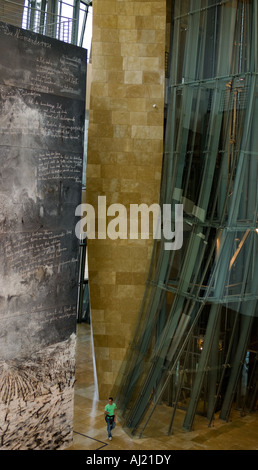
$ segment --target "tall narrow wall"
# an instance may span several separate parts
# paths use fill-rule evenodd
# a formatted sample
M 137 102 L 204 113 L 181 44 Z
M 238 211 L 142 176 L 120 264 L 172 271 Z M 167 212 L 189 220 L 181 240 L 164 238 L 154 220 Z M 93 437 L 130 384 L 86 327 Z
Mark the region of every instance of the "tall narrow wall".
M 0 260 L 0 450 L 60 449 L 71 441 L 73 426 L 73 393 L 75 358 L 76 305 L 78 288 L 78 254 L 79 242 L 75 235 L 75 210 L 81 199 L 81 186 L 85 105 L 86 51 L 70 45 L 0 22 Z
M 107 209 L 111 204 L 117 203 L 125 206 L 129 216 L 130 204 L 148 204 L 159 203 L 159 197 L 163 147 L 164 72 L 165 48 L 166 1 L 94 0 L 93 11 L 92 80 L 88 142 L 86 202 L 94 206 L 96 217 L 98 216 L 98 196 L 105 196 Z M 107 235 L 105 240 L 97 238 L 88 240 L 88 251 L 90 298 L 99 393 L 100 398 L 106 398 L 111 390 L 136 326 L 148 271 L 153 242 L 151 239 L 129 239 L 129 221 L 127 227 L 127 238 L 112 240 Z M 107 226 L 114 217 L 107 218 Z

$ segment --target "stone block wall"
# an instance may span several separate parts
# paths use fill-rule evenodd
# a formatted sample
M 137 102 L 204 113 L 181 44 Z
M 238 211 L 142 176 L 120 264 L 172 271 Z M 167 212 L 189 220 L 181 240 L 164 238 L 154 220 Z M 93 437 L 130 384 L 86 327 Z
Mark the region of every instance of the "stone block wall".
M 148 204 L 159 203 L 159 197 L 163 147 L 165 56 L 166 0 L 144 0 L 94 0 L 93 13 L 92 76 L 87 158 L 87 178 L 86 201 L 95 208 L 96 219 L 98 215 L 98 196 L 105 196 L 107 209 L 113 203 L 125 205 L 129 220 L 130 204 Z M 107 237 L 102 239 L 88 239 L 89 284 L 96 364 L 100 399 L 106 399 L 113 387 L 127 349 L 132 339 L 140 309 L 152 251 L 153 239 L 140 239 L 130 239 L 128 219 L 127 230 L 127 238 L 113 240 Z M 106 225 L 113 219 L 107 216 Z

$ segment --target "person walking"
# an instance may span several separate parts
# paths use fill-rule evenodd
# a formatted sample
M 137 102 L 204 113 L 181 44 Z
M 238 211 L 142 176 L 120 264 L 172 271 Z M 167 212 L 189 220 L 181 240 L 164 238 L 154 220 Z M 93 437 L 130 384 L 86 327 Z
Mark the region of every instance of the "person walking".
M 108 403 L 105 407 L 105 420 L 107 424 L 107 428 L 108 436 L 109 440 L 112 440 L 112 436 L 111 431 L 115 428 L 116 424 L 116 413 L 117 407 L 115 403 L 113 402 L 113 398 L 109 396 Z

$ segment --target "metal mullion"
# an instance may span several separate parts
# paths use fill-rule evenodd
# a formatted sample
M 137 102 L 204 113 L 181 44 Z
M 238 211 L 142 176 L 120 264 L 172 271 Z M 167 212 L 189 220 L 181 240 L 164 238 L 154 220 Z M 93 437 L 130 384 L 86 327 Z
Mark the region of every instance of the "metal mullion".
M 218 347 L 219 342 L 220 324 L 219 318 L 217 323 L 211 348 L 209 369 L 208 374 L 208 379 L 209 387 L 208 396 L 207 415 L 208 420 L 213 417 L 213 408 L 216 397 L 216 388 L 218 373 L 218 358 L 219 354 Z M 221 317 L 221 312 L 220 315 Z
M 206 371 L 207 366 L 214 339 L 215 333 L 218 326 L 218 322 L 220 317 L 221 306 L 217 304 L 213 304 L 211 308 L 205 336 L 204 341 L 204 346 L 202 352 L 200 356 L 200 360 L 198 366 L 189 403 L 184 422 L 183 427 L 186 430 L 191 430 L 196 411 L 203 382 Z
M 72 40 L 72 44 L 77 45 L 78 37 L 78 30 L 79 18 L 80 0 L 73 0 L 73 11 L 72 30 L 71 38 Z
M 86 26 L 87 22 L 89 6 L 86 3 L 85 6 L 85 11 L 84 9 L 82 28 L 79 42 L 79 46 L 82 47 L 84 37 L 85 33 Z
M 228 421 L 229 416 L 231 409 L 235 391 L 237 386 L 239 374 L 240 374 L 242 366 L 242 362 L 245 355 L 250 334 L 253 320 L 252 316 L 242 316 L 242 319 L 240 332 L 240 336 L 236 353 L 235 352 L 234 363 L 231 372 L 229 382 L 224 399 L 221 410 L 220 415 L 220 419 Z
M 47 0 L 42 0 L 41 3 L 40 20 L 40 26 L 39 24 L 40 29 L 39 30 L 40 34 L 44 34 L 45 21 L 46 13 Z
M 166 129 L 165 142 L 165 150 L 164 159 L 166 167 L 164 173 L 163 171 L 164 179 L 162 182 L 165 188 L 164 193 L 164 199 L 160 202 L 165 203 L 171 201 L 171 191 L 173 187 L 171 179 L 173 172 L 173 168 L 175 164 L 174 159 L 174 131 L 176 124 L 176 119 L 175 115 L 176 109 L 176 88 L 174 88 L 172 92 L 172 89 L 169 94 L 170 96 L 170 100 L 168 110 L 168 117 Z M 173 98 L 171 100 L 171 93 Z M 171 106 L 173 102 L 174 106 Z
M 213 4 L 205 6 L 204 8 L 202 5 L 201 9 L 197 10 L 191 10 L 190 12 L 180 15 L 176 17 L 175 16 L 175 20 L 178 20 L 189 16 L 190 15 L 200 12 L 202 12 L 211 8 L 213 8 L 217 6 L 221 6 L 226 4 L 228 3 L 232 3 L 232 0 L 219 0 Z M 181 1 L 183 0 L 179 0 Z
M 57 11 L 57 7 L 58 3 L 57 0 L 48 0 L 48 8 L 46 18 L 46 35 L 56 38 L 56 31 Z
M 34 31 L 35 21 L 36 4 L 36 0 L 30 0 L 30 21 L 28 29 L 31 29 L 29 30 Z
M 59 18 L 58 23 L 58 39 L 60 40 L 61 35 L 62 23 L 62 11 L 63 1 L 61 0 L 59 0 L 59 10 L 58 15 L 60 15 L 56 18 Z M 64 40 L 64 37 L 63 38 Z
M 220 393 L 224 378 L 226 370 L 230 366 L 229 362 L 232 349 L 239 321 L 239 316 L 238 312 L 236 312 L 230 338 L 229 344 L 227 350 L 226 356 L 224 362 L 222 373 L 220 379 L 216 392 L 216 394 L 213 405 L 213 409 L 210 409 L 209 414 L 209 426 L 211 426 L 211 423 L 214 417 L 215 412 L 217 403 Z
M 223 127 L 223 131 L 225 135 L 223 144 L 223 148 L 226 149 L 222 157 L 221 167 L 220 174 L 220 180 L 217 187 L 220 191 L 217 191 L 218 201 L 217 200 L 218 207 L 218 211 L 220 215 L 224 213 L 226 209 L 225 205 L 229 188 L 228 183 L 228 175 L 231 174 L 231 182 L 232 180 L 232 172 L 229 171 L 230 149 L 230 140 L 229 136 L 231 131 L 230 132 L 231 120 L 231 112 L 232 111 L 228 110 L 224 113 L 226 118 Z
M 184 376 L 186 372 L 186 365 L 189 359 L 190 345 L 190 340 L 189 340 L 187 345 L 186 356 L 185 354 L 184 364 L 182 368 L 181 376 L 180 379 L 175 398 L 175 400 L 172 414 L 168 430 L 168 435 L 171 435 L 172 433 L 172 428 L 178 403 L 178 402 L 182 389 L 183 382 Z
M 249 49 L 251 55 L 250 62 L 250 66 L 249 70 L 251 70 L 256 73 L 258 72 L 258 6 L 257 1 L 253 1 L 252 4 L 252 8 L 251 12 L 252 16 L 252 45 Z

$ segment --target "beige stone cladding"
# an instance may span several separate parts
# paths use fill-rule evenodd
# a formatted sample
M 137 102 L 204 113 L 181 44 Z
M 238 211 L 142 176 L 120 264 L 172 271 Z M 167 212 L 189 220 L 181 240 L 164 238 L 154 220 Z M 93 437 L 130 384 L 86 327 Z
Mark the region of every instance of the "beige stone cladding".
M 125 205 L 129 219 L 130 204 L 148 204 L 159 203 L 159 197 L 163 147 L 165 34 L 166 22 L 166 0 L 161 0 L 94 0 L 93 5 L 92 81 L 91 90 L 87 158 L 87 181 L 86 202 L 94 206 L 96 217 L 98 216 L 98 196 L 106 196 L 106 206 L 116 203 Z M 127 239 L 99 239 L 96 232 L 96 238 L 88 240 L 88 254 L 91 313 L 99 393 L 100 399 L 106 399 L 113 387 L 127 349 L 132 339 L 140 309 L 152 251 L 153 239 L 142 239 L 139 231 L 139 239 L 130 239 L 128 219 Z M 107 225 L 113 218 L 107 216 Z

